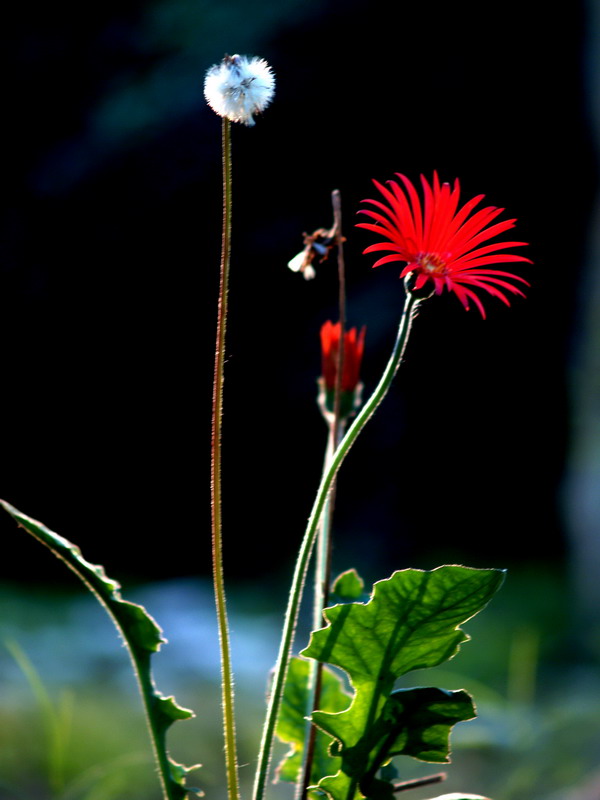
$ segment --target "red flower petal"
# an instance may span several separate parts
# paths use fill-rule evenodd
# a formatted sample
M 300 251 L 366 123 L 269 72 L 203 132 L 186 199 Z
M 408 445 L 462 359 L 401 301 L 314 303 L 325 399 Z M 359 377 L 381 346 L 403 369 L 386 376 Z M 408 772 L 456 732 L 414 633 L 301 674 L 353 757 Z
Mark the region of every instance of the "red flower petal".
M 360 212 L 370 217 L 374 223 L 363 222 L 356 225 L 373 232 L 386 240 L 367 247 L 363 253 L 392 251 L 391 255 L 381 257 L 372 266 L 376 266 L 395 261 L 407 262 L 399 277 L 412 272 L 417 272 L 415 288 L 420 289 L 430 280 L 438 294 L 445 288 L 455 294 L 467 310 L 472 302 L 485 318 L 485 312 L 481 300 L 471 287 L 484 291 L 509 305 L 509 301 L 504 292 L 523 296 L 523 292 L 510 282 L 515 281 L 529 286 L 525 279 L 510 272 L 480 268 L 488 265 L 515 262 L 532 262 L 526 257 L 498 251 L 527 245 L 521 241 L 490 242 L 488 241 L 514 227 L 516 220 L 512 219 L 492 223 L 505 209 L 489 206 L 473 211 L 485 197 L 478 194 L 459 208 L 460 186 L 457 178 L 452 189 L 448 183 L 441 183 L 435 171 L 431 183 L 421 174 L 423 202 L 410 180 L 404 174 L 396 173 L 399 181 L 389 180 L 386 185 L 373 181 L 384 200 L 363 200 L 378 210 L 364 209 Z

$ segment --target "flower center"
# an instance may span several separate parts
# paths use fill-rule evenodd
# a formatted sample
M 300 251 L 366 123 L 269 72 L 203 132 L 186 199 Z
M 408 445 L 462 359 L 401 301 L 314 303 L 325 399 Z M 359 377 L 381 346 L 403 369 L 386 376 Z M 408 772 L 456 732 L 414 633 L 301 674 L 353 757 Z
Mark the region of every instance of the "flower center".
M 445 261 L 436 253 L 420 253 L 415 260 L 420 266 L 422 271 L 429 275 L 433 275 L 440 276 L 445 275 L 447 270 Z

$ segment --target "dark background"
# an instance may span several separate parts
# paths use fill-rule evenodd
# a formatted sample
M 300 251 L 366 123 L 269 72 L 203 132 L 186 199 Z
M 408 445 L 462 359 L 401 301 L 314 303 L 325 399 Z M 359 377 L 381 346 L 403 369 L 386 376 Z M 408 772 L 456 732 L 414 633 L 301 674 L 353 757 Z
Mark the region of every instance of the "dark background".
M 586 89 L 585 43 L 588 20 L 581 3 L 564 4 L 553 14 L 539 4 L 332 2 L 230 3 L 141 1 L 10 6 L 2 34 L 5 59 L 0 276 L 0 338 L 3 354 L 1 496 L 80 545 L 88 559 L 105 563 L 111 576 L 141 580 L 210 572 L 209 468 L 210 405 L 220 237 L 220 121 L 202 100 L 203 73 L 227 51 L 261 55 L 276 71 L 277 97 L 253 129 L 234 126 L 234 233 L 226 390 L 224 490 L 227 573 L 238 580 L 279 576 L 287 580 L 319 478 L 326 431 L 314 402 L 320 365 L 318 327 L 336 314 L 336 265 L 325 263 L 312 283 L 288 271 L 285 264 L 301 247 L 301 233 L 331 223 L 330 191 L 340 188 L 344 204 L 350 323 L 368 326 L 363 374 L 367 392 L 374 387 L 390 352 L 404 297 L 395 264 L 371 271 L 374 258 L 360 254 L 373 238 L 353 226 L 361 198 L 375 195 L 370 180 L 438 171 L 444 180 L 461 179 L 464 201 L 479 193 L 519 220 L 514 237 L 531 243 L 526 253 L 535 263 L 517 269 L 531 284 L 527 300 L 516 298 L 510 310 L 490 297 L 486 322 L 447 295 L 425 303 L 395 386 L 342 469 L 336 515 L 336 567 L 359 564 L 369 577 L 381 577 L 380 568 L 431 567 L 444 561 L 490 566 L 562 561 L 566 553 L 559 499 L 569 441 L 566 365 L 577 337 L 577 294 L 596 177 Z M 64 572 L 2 518 L 2 578 L 62 580 Z

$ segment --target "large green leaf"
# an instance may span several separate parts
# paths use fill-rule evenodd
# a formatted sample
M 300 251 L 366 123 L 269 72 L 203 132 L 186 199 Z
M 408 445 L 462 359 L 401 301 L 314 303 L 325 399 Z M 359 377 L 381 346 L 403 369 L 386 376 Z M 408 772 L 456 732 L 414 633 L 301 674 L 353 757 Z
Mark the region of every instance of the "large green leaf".
M 436 666 L 455 655 L 460 645 L 469 638 L 458 626 L 483 608 L 501 584 L 504 576 L 500 570 L 479 570 L 458 566 L 445 566 L 432 571 L 408 570 L 397 572 L 388 579 L 375 584 L 371 600 L 367 603 L 352 603 L 325 609 L 327 627 L 312 633 L 309 645 L 301 654 L 337 666 L 348 672 L 355 694 L 352 705 L 344 712 L 336 714 L 319 711 L 313 714 L 314 723 L 337 740 L 331 753 L 342 758 L 340 770 L 335 776 L 324 777 L 318 784 L 335 800 L 353 800 L 358 797 L 381 794 L 381 782 L 374 779 L 375 770 L 395 752 L 404 752 L 428 760 L 446 760 L 448 727 L 473 713 L 465 693 L 441 693 L 431 707 L 432 693 L 440 690 L 412 690 L 413 695 L 392 693 L 395 680 L 412 670 Z M 434 711 L 442 716 L 446 746 L 440 743 L 438 724 L 431 716 L 424 726 L 419 723 L 421 743 L 417 745 L 405 732 L 420 719 L 425 719 Z M 435 739 L 431 751 L 427 751 L 427 743 Z
M 166 747 L 166 731 L 177 720 L 189 719 L 194 716 L 193 712 L 178 705 L 173 697 L 164 697 L 154 686 L 151 669 L 151 657 L 165 641 L 160 628 L 143 606 L 121 599 L 119 583 L 107 577 L 102 566 L 92 564 L 84 559 L 78 547 L 63 537 L 50 530 L 41 523 L 27 516 L 1 499 L 0 503 L 19 525 L 40 542 L 46 546 L 77 575 L 105 608 L 123 637 L 131 658 L 147 713 L 155 754 L 165 781 L 165 793 L 169 800 L 183 800 L 189 792 L 200 796 L 202 792 L 185 787 L 186 774 L 199 766 L 187 767 L 172 760 L 168 755 Z
M 290 744 L 290 749 L 277 768 L 277 779 L 297 783 L 302 765 L 307 727 L 309 690 L 308 684 L 311 662 L 300 658 L 293 658 L 290 663 L 276 733 L 281 741 Z M 352 696 L 344 689 L 342 680 L 329 669 L 323 667 L 320 701 L 320 708 L 333 713 L 347 709 Z M 316 783 L 322 776 L 335 774 L 339 770 L 341 759 L 329 755 L 329 748 L 333 740 L 319 729 L 316 734 L 312 773 L 312 780 Z

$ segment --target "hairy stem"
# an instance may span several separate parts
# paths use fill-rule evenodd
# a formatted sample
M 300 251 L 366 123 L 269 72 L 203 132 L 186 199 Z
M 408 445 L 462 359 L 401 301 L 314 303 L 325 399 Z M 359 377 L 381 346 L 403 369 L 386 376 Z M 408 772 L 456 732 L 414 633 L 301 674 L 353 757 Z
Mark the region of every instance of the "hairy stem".
M 334 483 L 325 504 L 317 536 L 317 549 L 315 563 L 315 572 L 312 631 L 323 626 L 323 609 L 328 601 L 330 577 L 331 547 L 331 529 L 333 512 L 335 485 Z M 306 797 L 307 789 L 311 782 L 312 767 L 316 737 L 316 728 L 308 721 L 304 743 L 303 760 L 295 795 L 298 800 Z M 318 706 L 320 700 L 322 681 L 321 662 L 310 661 L 307 685 L 306 715 L 310 715 Z M 334 450 L 334 419 L 330 423 L 323 474 L 328 470 Z
M 341 196 L 339 190 L 333 190 L 332 201 L 334 221 L 333 230 L 337 246 L 339 322 L 340 326 L 340 343 L 337 356 L 333 419 L 329 421 L 329 434 L 324 468 L 324 472 L 328 469 L 333 453 L 343 437 L 345 425 L 340 416 L 341 398 L 345 351 L 346 315 L 346 288 L 343 243 Z M 316 630 L 323 625 L 323 610 L 328 603 L 329 589 L 331 578 L 332 539 L 331 534 L 335 496 L 335 481 L 326 502 L 319 529 L 315 565 L 315 586 L 312 629 Z M 316 728 L 309 721 L 305 741 L 303 764 L 296 795 L 299 800 L 306 798 L 308 786 L 310 786 L 316 736 Z M 321 695 L 323 663 L 314 661 L 310 665 L 308 684 L 308 696 L 307 711 L 309 715 L 318 708 Z
M 225 757 L 229 800 L 239 800 L 239 790 L 234 709 L 234 695 L 229 632 L 223 571 L 222 538 L 221 461 L 221 451 L 225 344 L 230 256 L 232 199 L 231 190 L 231 133 L 229 120 L 222 118 L 223 169 L 223 227 L 214 375 L 211 450 L 211 486 L 213 578 L 220 646 L 221 663 L 223 723 L 225 746 Z
M 301 544 L 293 576 L 277 662 L 265 721 L 253 794 L 254 800 L 262 800 L 268 775 L 273 740 L 290 658 L 297 618 L 308 564 L 326 500 L 340 466 L 361 431 L 385 396 L 401 361 L 420 299 L 408 292 L 393 351 L 379 384 L 356 418 L 332 456 L 330 467 L 323 476 L 315 500 L 304 537 Z

